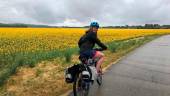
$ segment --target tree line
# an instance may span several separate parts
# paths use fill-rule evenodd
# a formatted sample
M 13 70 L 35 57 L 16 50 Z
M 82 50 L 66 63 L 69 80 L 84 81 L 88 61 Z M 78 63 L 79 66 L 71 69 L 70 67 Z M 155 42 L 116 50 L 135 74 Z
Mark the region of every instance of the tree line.
M 170 25 L 166 25 L 152 24 L 147 24 L 143 25 L 133 25 L 129 26 L 131 25 L 119 26 L 109 26 L 104 28 L 109 28 L 107 27 L 112 28 L 116 28 L 129 29 L 170 29 Z
M 130 25 L 116 26 L 105 26 L 101 28 L 114 28 L 117 29 L 115 28 L 120 29 L 170 29 L 170 25 L 166 25 L 152 24 L 147 24 L 143 25 Z M 54 26 L 42 25 L 28 24 L 17 23 L 15 24 L 8 24 L 0 23 L 0 27 L 16 27 L 27 28 L 31 27 L 29 28 L 59 28 L 57 27 L 64 28 L 81 28 L 83 27 L 76 27 L 62 26 Z M 84 26 L 83 28 L 87 28 L 90 26 Z

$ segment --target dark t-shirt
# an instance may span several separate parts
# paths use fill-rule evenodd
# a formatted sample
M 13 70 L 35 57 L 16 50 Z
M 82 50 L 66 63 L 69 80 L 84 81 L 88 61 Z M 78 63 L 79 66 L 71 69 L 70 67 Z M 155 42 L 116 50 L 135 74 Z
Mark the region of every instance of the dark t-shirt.
M 102 51 L 107 49 L 107 47 L 97 38 L 97 34 L 94 32 L 87 32 L 86 34 L 81 37 L 78 43 L 78 45 L 80 49 L 80 53 L 84 52 L 88 50 L 92 50 L 94 48 L 95 44 L 96 44 L 102 48 L 97 49 L 97 51 Z

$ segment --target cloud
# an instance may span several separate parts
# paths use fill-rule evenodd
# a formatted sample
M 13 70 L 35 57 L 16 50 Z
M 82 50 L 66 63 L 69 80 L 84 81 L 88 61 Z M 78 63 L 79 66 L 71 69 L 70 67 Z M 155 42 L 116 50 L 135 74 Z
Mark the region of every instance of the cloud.
M 89 24 L 89 22 L 94 20 L 99 22 L 102 25 L 119 25 L 132 24 L 130 25 L 136 24 L 134 25 L 140 24 L 151 23 L 168 24 L 170 21 L 170 13 L 168 12 L 170 8 L 170 1 L 168 0 L 114 0 L 35 0 L 0 0 L 0 11 L 1 9 L 0 16 L 0 22 L 11 23 L 26 23 L 43 24 L 54 25 L 75 26 L 83 26 Z

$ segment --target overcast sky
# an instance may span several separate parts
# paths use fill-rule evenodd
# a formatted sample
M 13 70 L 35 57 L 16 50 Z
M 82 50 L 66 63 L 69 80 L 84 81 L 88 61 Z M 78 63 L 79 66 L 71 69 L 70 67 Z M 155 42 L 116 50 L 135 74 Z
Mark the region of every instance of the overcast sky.
M 38 24 L 59 25 L 78 26 L 82 26 L 87 25 L 92 21 L 97 21 L 102 25 L 125 25 L 127 24 L 132 25 L 136 25 L 148 23 L 169 24 L 170 24 L 170 0 L 0 0 L 0 22 L 3 23 L 27 23 Z

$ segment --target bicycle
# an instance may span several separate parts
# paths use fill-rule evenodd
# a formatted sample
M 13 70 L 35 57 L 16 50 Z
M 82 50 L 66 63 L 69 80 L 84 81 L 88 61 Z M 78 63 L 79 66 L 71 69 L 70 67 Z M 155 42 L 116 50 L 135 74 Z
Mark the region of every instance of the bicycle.
M 85 60 L 82 59 L 80 60 L 82 61 L 80 69 L 79 69 L 80 71 L 75 77 L 73 84 L 73 90 L 74 96 L 88 96 L 89 90 L 91 85 L 93 84 L 94 80 L 90 80 L 92 79 L 92 75 L 94 75 L 92 72 L 91 68 L 90 67 L 93 66 L 92 68 L 95 68 L 96 64 L 98 60 L 95 60 L 91 58 L 87 59 L 85 59 L 89 62 L 88 63 L 84 63 Z M 99 86 L 103 85 L 102 84 L 102 70 L 97 74 L 96 78 L 95 78 Z M 88 73 L 89 71 L 89 75 L 88 77 Z M 86 75 L 83 75 L 85 74 L 86 71 Z M 82 73 L 84 72 L 84 74 Z

